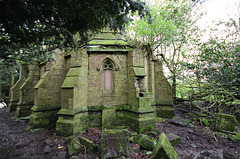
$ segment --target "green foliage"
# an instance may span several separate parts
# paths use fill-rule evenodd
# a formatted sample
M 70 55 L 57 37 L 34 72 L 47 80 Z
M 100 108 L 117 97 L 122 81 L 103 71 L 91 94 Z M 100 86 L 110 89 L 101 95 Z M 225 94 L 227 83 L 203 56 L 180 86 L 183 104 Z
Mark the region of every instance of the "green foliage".
M 9 95 L 9 91 L 11 86 L 18 80 L 19 74 L 19 64 L 14 62 L 15 63 L 8 63 L 7 61 L 3 60 L 0 59 L 0 75 L 1 73 L 0 79 L 1 77 L 0 82 L 2 94 L 6 97 L 10 96 Z
M 173 95 L 176 96 L 176 80 L 180 75 L 182 73 L 181 62 L 184 56 L 185 56 L 187 44 L 189 43 L 190 35 L 194 34 L 193 23 L 191 19 L 192 3 L 183 1 L 178 1 L 178 2 L 166 0 L 159 1 L 155 1 L 154 6 L 151 6 L 151 19 L 150 24 L 148 18 L 142 19 L 138 19 L 128 26 L 129 33 L 132 33 L 132 39 L 137 39 L 137 42 L 140 42 L 144 44 L 150 44 L 155 55 L 160 56 L 167 67 L 171 73 L 171 76 L 173 88 Z
M 82 0 L 81 2 L 76 0 L 65 0 L 64 2 L 59 0 L 38 1 L 20 0 L 17 1 L 11 0 L 6 1 L 0 1 L 0 58 L 11 61 L 17 57 L 17 59 L 25 60 L 34 55 L 33 59 L 40 59 L 44 53 L 41 52 L 49 52 L 57 48 L 75 48 L 76 43 L 83 45 L 88 39 L 88 34 L 90 31 L 95 32 L 105 27 L 109 27 L 114 30 L 121 29 L 122 26 L 130 20 L 127 15 L 131 12 L 135 12 L 138 11 L 140 15 L 145 16 L 148 12 L 145 3 L 138 0 L 120 0 L 116 1 L 102 0 Z M 76 41 L 77 37 L 72 38 L 74 34 L 81 38 Z

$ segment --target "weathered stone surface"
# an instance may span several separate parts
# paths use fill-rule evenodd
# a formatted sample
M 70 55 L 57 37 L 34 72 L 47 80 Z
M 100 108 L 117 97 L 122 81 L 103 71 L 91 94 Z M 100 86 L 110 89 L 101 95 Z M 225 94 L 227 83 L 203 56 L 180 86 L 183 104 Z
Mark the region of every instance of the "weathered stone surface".
M 178 117 L 174 117 L 171 121 L 173 123 L 177 125 L 186 126 L 191 122 L 191 120 Z
M 147 150 L 151 150 L 152 151 L 154 147 L 155 140 L 146 135 L 141 135 L 141 139 L 140 137 L 139 142 L 140 147 Z
M 151 156 L 152 159 L 180 159 L 180 158 L 174 149 L 164 133 L 163 132 L 157 142 L 156 146 L 154 148 L 153 152 Z
M 216 150 L 203 150 L 200 154 L 199 158 L 212 158 L 215 159 L 213 158 L 219 159 L 223 159 L 224 158 L 223 155 L 223 150 L 222 149 L 218 149 Z
M 48 127 L 56 122 L 56 131 L 58 135 L 67 136 L 77 134 L 87 127 L 96 126 L 105 128 L 118 125 L 128 125 L 138 132 L 150 131 L 155 125 L 155 115 L 162 117 L 173 117 L 174 113 L 171 90 L 171 86 L 163 74 L 162 65 L 161 61 L 155 59 L 151 50 L 150 46 L 133 47 L 128 44 L 119 33 L 115 34 L 108 30 L 106 30 L 92 38 L 92 40 L 83 47 L 76 50 L 62 50 L 56 49 L 54 55 L 56 62 L 41 63 L 40 65 L 29 66 L 29 76 L 23 67 L 21 70 L 27 74 L 21 78 L 14 88 L 13 94 L 15 94 L 11 101 L 12 107 L 19 102 L 19 107 L 16 112 L 18 116 L 32 113 L 30 117 L 30 121 L 33 127 Z
M 98 151 L 98 149 L 97 145 L 93 143 L 94 142 L 84 137 L 80 137 L 82 138 L 79 138 L 80 143 L 86 147 L 86 149 L 87 153 L 91 153 L 90 154 L 94 153 Z
M 172 92 L 171 86 L 167 80 L 163 73 L 162 64 L 160 60 L 156 60 L 156 62 L 154 64 L 154 77 L 155 87 L 154 85 L 155 93 L 155 100 L 157 105 L 166 106 L 171 106 L 173 105 Z
M 48 153 L 51 152 L 52 149 L 51 148 L 49 145 L 46 145 L 44 148 L 44 153 Z
M 70 143 L 67 145 L 68 149 L 68 155 L 69 157 L 73 156 L 77 156 L 80 152 L 81 151 L 81 147 L 80 142 L 78 137 L 73 137 L 75 138 L 71 139 Z
M 167 118 L 173 118 L 175 116 L 175 112 L 173 106 L 171 105 L 167 106 L 159 105 L 158 104 L 154 107 L 156 107 L 156 112 L 158 117 Z
M 110 109 L 106 110 L 102 110 L 102 127 L 103 129 L 108 128 L 110 128 L 114 126 L 116 119 L 116 110 L 114 109 Z
M 172 145 L 176 144 L 180 144 L 181 142 L 181 138 L 175 134 L 173 133 L 168 133 L 170 134 L 166 134 L 166 135 L 168 139 Z
M 57 159 L 66 159 L 67 158 L 67 154 L 66 151 L 62 151 L 58 153 Z
M 28 76 L 28 66 L 23 64 L 20 64 L 20 75 L 19 79 L 13 87 L 12 87 L 10 92 L 11 92 L 10 106 L 9 109 L 10 112 L 15 111 L 18 105 L 19 100 L 20 96 L 20 88 L 23 84 L 27 78 Z
M 110 158 L 117 158 L 123 156 L 129 157 L 130 153 L 129 144 L 128 139 L 129 141 L 129 134 L 128 130 L 124 129 L 120 130 L 114 129 L 110 130 L 106 130 L 102 133 L 101 138 L 101 156 L 103 159 Z
M 29 70 L 28 77 L 19 89 L 20 90 L 19 101 L 18 106 L 16 112 L 16 116 L 19 117 L 27 116 L 31 114 L 31 108 L 33 107 L 34 101 L 34 87 L 37 83 L 38 82 L 40 77 L 40 73 L 39 66 L 36 64 L 31 64 L 33 65 L 29 65 Z
M 228 114 L 219 113 L 215 115 L 214 122 L 214 130 L 219 130 L 234 131 L 236 127 L 236 123 L 237 123 L 236 117 Z

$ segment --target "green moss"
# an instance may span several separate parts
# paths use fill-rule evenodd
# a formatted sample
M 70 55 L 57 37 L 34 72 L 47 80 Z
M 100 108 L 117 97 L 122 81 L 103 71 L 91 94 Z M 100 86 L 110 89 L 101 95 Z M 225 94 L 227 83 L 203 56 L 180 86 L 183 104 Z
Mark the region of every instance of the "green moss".
M 159 117 L 166 118 L 172 118 L 176 115 L 175 114 L 173 106 L 163 106 L 165 107 L 161 106 L 157 106 L 159 107 L 156 107 L 157 112 L 157 116 Z
M 159 117 L 155 117 L 156 123 L 159 123 L 163 121 L 163 119 Z
M 118 158 L 122 156 L 126 156 L 130 155 L 129 146 L 129 141 L 128 143 L 130 133 L 129 132 L 129 131 L 125 129 L 121 130 L 115 130 L 117 129 L 111 130 L 110 129 L 103 131 L 103 132 L 101 136 L 101 157 L 104 158 Z
M 91 40 L 93 41 L 88 42 L 88 44 L 95 45 L 128 45 L 128 43 L 122 40 Z
M 155 140 L 146 135 L 141 135 L 141 138 L 139 140 L 139 144 L 141 148 L 148 150 L 153 150 L 154 146 L 155 141 L 154 143 L 154 141 Z
M 80 142 L 78 137 L 73 137 L 75 138 L 71 139 L 71 141 L 68 145 L 68 155 L 69 157 L 73 156 L 77 156 L 80 152 L 81 151 L 81 147 Z
M 181 142 L 181 141 L 180 137 L 173 133 L 168 134 L 166 135 L 168 139 L 172 145 L 176 144 L 180 144 Z
M 214 130 L 219 130 L 234 131 L 236 126 L 237 121 L 235 116 L 234 116 L 227 114 L 221 113 L 219 113 L 215 115 L 214 122 Z
M 75 84 L 77 80 L 77 76 L 75 77 L 66 77 L 61 87 L 64 88 L 74 88 Z
M 240 138 L 239 138 L 236 136 L 230 134 L 229 133 L 228 138 L 234 141 L 238 141 L 239 140 L 240 142 Z
M 154 148 L 153 152 L 151 156 L 152 159 L 166 159 L 164 158 L 173 159 L 180 159 L 180 158 L 174 149 L 164 133 L 162 133 L 155 147 Z
M 208 115 L 203 113 L 196 112 L 197 115 L 201 117 L 208 117 Z
M 92 154 L 97 152 L 98 150 L 97 145 L 93 143 L 94 142 L 84 137 L 81 137 L 79 140 L 81 144 L 85 146 L 87 151 L 87 153 L 88 153 Z
M 144 68 L 135 67 L 133 68 L 134 70 L 135 76 L 144 76 L 142 77 L 146 76 L 146 73 Z
M 205 126 L 209 126 L 210 124 L 208 120 L 204 118 L 202 118 L 202 121 Z
M 115 106 L 113 107 L 117 110 L 130 110 L 130 106 L 128 105 L 117 105 L 119 106 Z

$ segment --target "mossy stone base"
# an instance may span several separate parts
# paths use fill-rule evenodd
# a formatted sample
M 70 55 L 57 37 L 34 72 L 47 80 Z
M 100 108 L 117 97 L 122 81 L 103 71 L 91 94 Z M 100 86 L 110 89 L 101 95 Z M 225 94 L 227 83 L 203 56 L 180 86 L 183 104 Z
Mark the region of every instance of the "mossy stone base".
M 154 148 L 153 152 L 151 156 L 152 159 L 180 159 L 180 158 L 174 149 L 164 133 L 162 133 L 155 147 Z
M 101 136 L 101 157 L 102 159 L 111 158 L 118 158 L 122 156 L 128 157 L 130 156 L 130 152 L 129 141 L 128 143 L 130 133 L 129 132 L 127 129 L 110 129 L 103 131 L 103 132 Z
M 102 127 L 103 129 L 108 128 L 110 128 L 114 126 L 116 119 L 116 110 L 114 109 L 111 109 L 107 110 L 102 110 Z
M 88 125 L 90 127 L 101 127 L 102 125 L 102 112 L 100 111 L 92 111 L 88 112 L 88 122 L 89 120 Z
M 23 117 L 31 115 L 32 111 L 31 112 L 31 108 L 34 106 L 30 104 L 31 105 L 19 105 L 16 110 L 16 117 Z
M 61 114 L 58 113 L 59 117 L 56 124 L 56 134 L 60 136 L 71 136 L 80 133 L 80 132 L 88 127 L 88 112 L 80 112 L 77 114 L 65 114 L 61 113 Z M 65 112 L 66 111 L 62 111 L 62 109 L 58 112 Z M 72 112 L 74 112 L 73 110 Z
M 158 117 L 167 118 L 173 118 L 175 116 L 175 112 L 173 106 L 165 106 L 157 105 L 156 108 L 156 112 Z
M 58 113 L 59 109 L 55 110 L 39 111 L 32 111 L 32 114 L 30 116 L 30 122 L 33 128 L 47 128 L 53 125 L 55 125 L 58 118 L 58 116 L 57 111 Z
M 237 121 L 235 116 L 227 114 L 221 113 L 219 113 L 215 115 L 214 122 L 214 129 L 215 131 L 222 130 L 231 131 L 233 132 L 235 130 Z
M 129 112 L 128 115 L 128 120 L 126 124 L 127 124 L 135 131 L 139 133 L 141 133 L 151 130 L 151 128 L 155 127 L 155 121 L 154 112 L 139 113 L 135 112 Z

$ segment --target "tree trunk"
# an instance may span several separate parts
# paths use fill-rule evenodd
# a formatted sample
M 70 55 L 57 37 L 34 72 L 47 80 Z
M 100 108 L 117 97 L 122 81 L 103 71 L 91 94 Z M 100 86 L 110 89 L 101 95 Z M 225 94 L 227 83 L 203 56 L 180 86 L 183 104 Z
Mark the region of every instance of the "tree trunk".
M 12 96 L 11 90 L 12 92 L 12 87 L 14 86 L 15 82 L 15 69 L 13 69 L 11 73 L 11 84 L 9 92 L 9 99 L 11 99 L 11 94 Z
M 0 70 L 0 97 L 2 97 L 2 86 L 1 88 L 2 85 L 1 80 L 2 82 L 1 76 L 2 78 L 2 70 Z
M 176 97 L 176 74 L 173 74 L 173 78 L 172 87 L 172 94 L 174 100 Z

